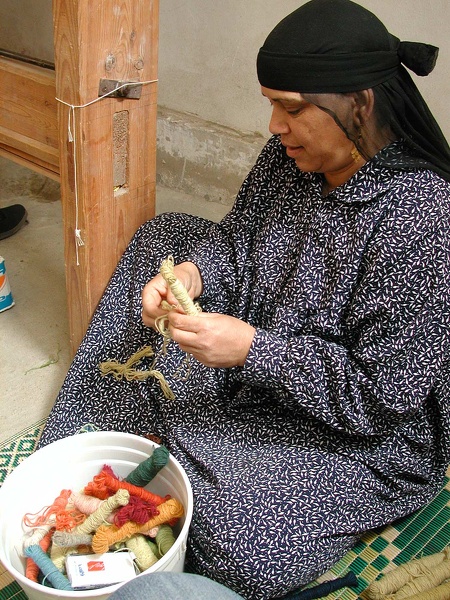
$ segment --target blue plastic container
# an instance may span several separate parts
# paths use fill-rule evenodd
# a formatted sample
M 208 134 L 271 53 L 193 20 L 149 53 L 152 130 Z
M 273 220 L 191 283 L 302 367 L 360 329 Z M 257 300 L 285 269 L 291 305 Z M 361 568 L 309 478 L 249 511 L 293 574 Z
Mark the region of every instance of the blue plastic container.
M 10 286 L 7 277 L 5 263 L 4 259 L 0 255 L 0 313 L 10 308 L 15 305 L 13 298 Z

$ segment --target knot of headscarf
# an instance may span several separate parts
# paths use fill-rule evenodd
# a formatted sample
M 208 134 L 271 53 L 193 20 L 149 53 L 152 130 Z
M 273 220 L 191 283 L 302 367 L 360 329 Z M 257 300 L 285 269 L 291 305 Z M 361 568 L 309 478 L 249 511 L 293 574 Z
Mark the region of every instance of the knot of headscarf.
M 400 61 L 409 69 L 419 76 L 426 76 L 430 74 L 435 67 L 439 52 L 439 48 L 429 44 L 416 42 L 407 42 L 399 42 L 398 53 Z

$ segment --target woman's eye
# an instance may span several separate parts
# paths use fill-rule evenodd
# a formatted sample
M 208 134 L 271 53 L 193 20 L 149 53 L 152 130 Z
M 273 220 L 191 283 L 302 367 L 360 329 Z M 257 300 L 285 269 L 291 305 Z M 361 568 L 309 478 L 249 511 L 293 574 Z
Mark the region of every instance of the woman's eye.
M 286 107 L 286 112 L 290 115 L 294 116 L 298 115 L 301 111 L 301 108 L 293 109 L 287 109 Z

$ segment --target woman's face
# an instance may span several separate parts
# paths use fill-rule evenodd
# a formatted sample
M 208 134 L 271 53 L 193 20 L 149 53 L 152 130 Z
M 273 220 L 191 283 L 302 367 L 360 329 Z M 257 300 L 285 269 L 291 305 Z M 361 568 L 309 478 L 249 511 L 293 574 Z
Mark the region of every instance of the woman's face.
M 307 172 L 318 172 L 326 174 L 333 174 L 334 178 L 342 175 L 344 181 L 355 172 L 361 165 L 356 165 L 351 153 L 355 147 L 335 121 L 332 116 L 314 104 L 307 102 L 300 93 L 273 90 L 262 86 L 262 94 L 269 99 L 272 106 L 272 114 L 269 126 L 270 133 L 280 135 L 281 141 L 286 150 L 288 156 L 294 159 L 300 170 Z

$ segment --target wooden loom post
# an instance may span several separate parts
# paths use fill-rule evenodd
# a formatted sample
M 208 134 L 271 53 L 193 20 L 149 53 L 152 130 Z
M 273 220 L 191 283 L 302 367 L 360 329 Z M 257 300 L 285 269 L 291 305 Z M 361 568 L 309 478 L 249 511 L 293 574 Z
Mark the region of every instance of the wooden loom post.
M 58 118 L 61 192 L 63 209 L 66 280 L 71 350 L 75 353 L 101 296 L 125 247 L 140 224 L 154 215 L 156 176 L 156 139 L 157 83 L 150 83 L 132 89 L 140 91 L 140 98 L 106 97 L 84 108 L 71 109 L 58 101 Z M 73 106 L 84 105 L 124 82 L 149 81 L 157 79 L 158 0 L 53 0 L 54 37 L 57 98 Z M 76 245 L 76 228 L 84 245 Z

